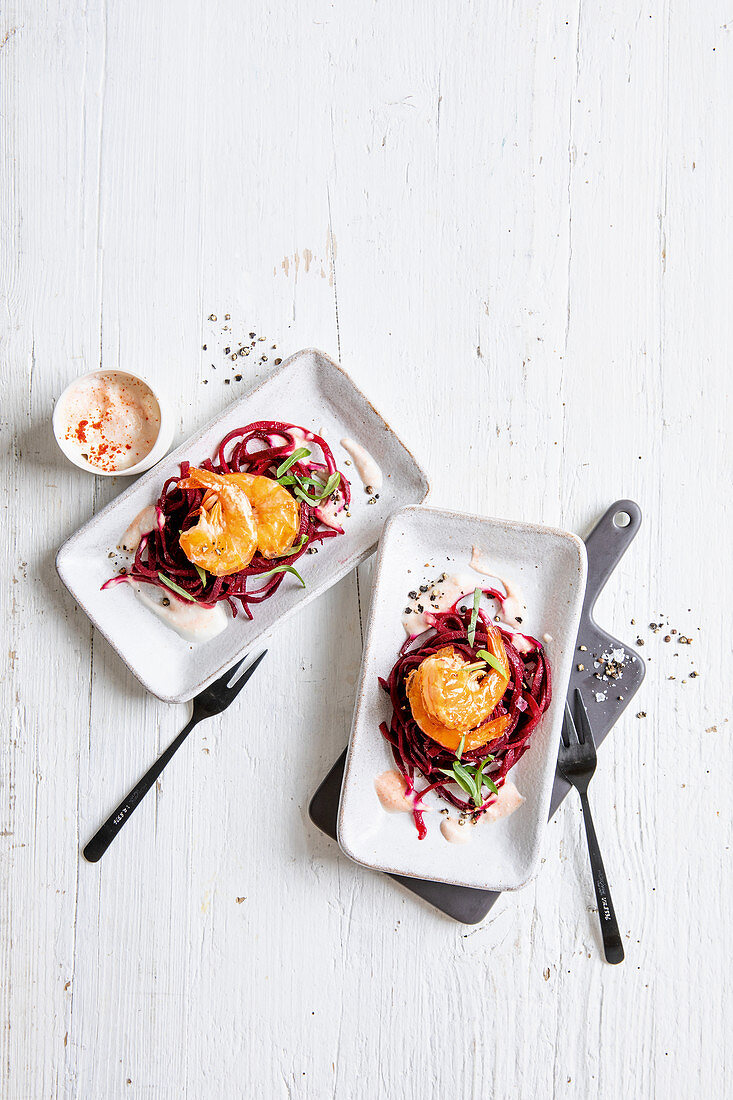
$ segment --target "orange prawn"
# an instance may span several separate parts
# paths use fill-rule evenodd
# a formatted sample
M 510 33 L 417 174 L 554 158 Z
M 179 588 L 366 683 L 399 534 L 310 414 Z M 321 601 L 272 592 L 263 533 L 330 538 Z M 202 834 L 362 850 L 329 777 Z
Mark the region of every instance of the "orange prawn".
M 288 491 L 272 478 L 244 473 L 232 473 L 224 476 L 243 488 L 250 502 L 255 520 L 257 531 L 257 548 L 261 555 L 268 559 L 280 557 L 292 547 L 300 526 L 299 504 Z
M 203 488 L 207 490 L 202 501 L 198 524 L 181 533 L 180 544 L 187 559 L 215 576 L 227 576 L 242 570 L 250 563 L 257 547 L 257 528 L 249 498 L 242 487 L 232 482 L 230 477 L 191 467 L 188 477 L 179 482 L 180 488 Z
M 411 710 L 416 723 L 426 735 L 444 747 L 455 752 L 464 737 L 464 751 L 470 751 L 500 737 L 511 721 L 508 715 L 498 717 L 490 722 L 486 720 L 503 696 L 510 679 L 510 667 L 501 635 L 493 624 L 488 624 L 486 648 L 500 665 L 498 669 L 486 664 L 482 669 L 468 661 L 451 646 L 443 647 L 424 660 L 407 678 L 406 688 Z

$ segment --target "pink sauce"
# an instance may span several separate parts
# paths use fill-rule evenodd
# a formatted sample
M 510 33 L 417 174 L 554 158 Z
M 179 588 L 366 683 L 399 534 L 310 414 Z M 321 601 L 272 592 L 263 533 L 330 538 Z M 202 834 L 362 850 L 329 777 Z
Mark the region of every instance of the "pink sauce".
M 383 808 L 389 813 L 412 812 L 413 806 L 411 802 L 406 796 L 406 783 L 401 773 L 395 770 L 388 770 L 380 775 L 374 782 L 376 793 Z
M 90 465 L 107 472 L 126 470 L 134 466 L 149 454 L 160 432 L 161 415 L 157 400 L 148 386 L 141 380 L 121 372 L 109 371 L 83 378 L 66 393 L 60 413 L 62 419 L 64 440 Z
M 448 843 L 461 844 L 468 843 L 472 838 L 474 829 L 480 827 L 482 823 L 493 823 L 514 813 L 522 804 L 525 800 L 511 780 L 506 780 L 493 804 L 488 808 L 476 824 L 467 816 L 462 819 L 449 816 L 443 816 L 440 827 L 441 834 Z
M 141 542 L 142 536 L 153 531 L 156 520 L 156 510 L 155 505 L 149 505 L 140 512 L 132 521 L 121 538 L 119 545 L 125 551 L 134 554 Z

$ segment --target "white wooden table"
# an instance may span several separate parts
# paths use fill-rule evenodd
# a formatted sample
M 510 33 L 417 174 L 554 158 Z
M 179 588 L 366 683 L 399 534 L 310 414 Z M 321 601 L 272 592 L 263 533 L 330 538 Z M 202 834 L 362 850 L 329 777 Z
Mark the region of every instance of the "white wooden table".
M 102 0 L 7 0 L 0 17 L 2 258 L 3 604 L 0 1034 L 2 1097 L 345 1097 L 722 1097 L 731 1090 L 730 404 L 731 291 L 730 202 L 733 9 L 721 0 L 582 4 L 559 0 L 366 4 Z M 628 953 L 621 968 L 602 964 L 579 805 L 570 799 L 547 830 L 540 876 L 473 929 L 452 924 L 389 881 L 352 865 L 307 821 L 307 800 L 346 742 L 370 583 L 368 564 L 288 624 L 236 710 L 198 730 L 99 866 L 84 864 L 79 847 L 184 721 L 185 711 L 148 698 L 62 589 L 52 566 L 56 546 L 124 485 L 75 472 L 57 453 L 48 424 L 55 397 L 74 375 L 101 365 L 141 370 L 168 387 L 178 411 L 177 442 L 270 370 L 274 359 L 311 344 L 336 355 L 430 470 L 434 504 L 561 525 L 585 534 L 609 502 L 625 494 L 641 502 L 646 522 L 603 599 L 598 616 L 618 636 L 644 639 L 648 679 L 602 755 L 593 791 L 596 820 Z M 227 312 L 233 337 L 256 330 L 269 362 L 244 361 L 242 382 L 224 386 Z M 684 650 L 647 629 L 661 615 L 694 643 Z

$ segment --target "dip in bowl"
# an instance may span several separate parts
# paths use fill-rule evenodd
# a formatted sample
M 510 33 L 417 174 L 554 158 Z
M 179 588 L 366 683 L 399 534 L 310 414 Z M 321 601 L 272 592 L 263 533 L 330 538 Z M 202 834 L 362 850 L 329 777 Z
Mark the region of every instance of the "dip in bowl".
M 172 440 L 173 426 L 152 386 L 141 377 L 120 370 L 97 370 L 75 379 L 58 398 L 53 415 L 53 428 L 56 441 L 67 458 L 79 468 L 101 476 L 126 476 L 140 473 L 148 469 L 162 458 L 169 448 Z

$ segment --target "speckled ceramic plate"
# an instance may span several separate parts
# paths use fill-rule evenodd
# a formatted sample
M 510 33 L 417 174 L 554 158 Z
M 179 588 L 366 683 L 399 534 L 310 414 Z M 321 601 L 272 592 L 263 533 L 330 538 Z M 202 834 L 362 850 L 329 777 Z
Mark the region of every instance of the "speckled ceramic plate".
M 254 646 L 276 625 L 337 582 L 374 550 L 386 519 L 397 509 L 422 501 L 428 492 L 428 480 L 408 450 L 342 369 L 318 350 L 304 350 L 294 355 L 253 392 L 237 401 L 154 467 L 73 535 L 59 550 L 56 561 L 59 576 L 78 603 L 144 686 L 164 701 L 177 702 L 190 699 Z M 193 644 L 183 639 L 145 607 L 127 584 L 99 591 L 111 574 L 110 554 L 133 518 L 156 499 L 165 480 L 178 472 L 181 460 L 199 461 L 214 454 L 219 442 L 229 431 L 260 419 L 278 419 L 320 432 L 331 446 L 339 467 L 349 474 L 354 492 L 350 519 L 345 520 L 345 535 L 325 542 L 317 555 L 305 555 L 297 565 L 306 583 L 305 590 L 289 577 L 272 598 L 255 607 L 252 621 L 239 614 L 222 633 L 209 641 Z M 369 451 L 383 470 L 384 482 L 377 501 L 370 505 L 353 466 L 342 466 L 348 456 L 339 442 L 349 436 Z
M 516 889 L 525 884 L 537 868 L 542 833 L 548 817 L 563 710 L 586 583 L 586 551 L 581 539 L 569 533 L 547 527 L 409 506 L 393 516 L 386 525 L 379 547 L 377 569 L 338 818 L 338 838 L 342 851 L 357 862 L 385 872 L 458 884 L 484 890 Z M 380 722 L 390 720 L 389 699 L 379 686 L 378 676 L 387 677 L 406 635 L 400 617 L 409 591 L 445 572 L 468 574 L 473 545 L 481 548 L 483 560 L 520 588 L 526 608 L 522 629 L 536 637 L 550 636 L 545 645 L 553 680 L 553 700 L 533 735 L 529 750 L 509 774 L 526 801 L 512 815 L 493 823 L 483 822 L 472 829 L 469 844 L 449 844 L 440 833 L 440 809 L 447 805 L 434 795 L 428 795 L 427 838 L 419 841 L 411 814 L 385 812 L 376 795 L 374 782 L 380 774 L 394 766 L 391 751 L 379 731 Z M 476 572 L 474 584 L 490 582 Z

